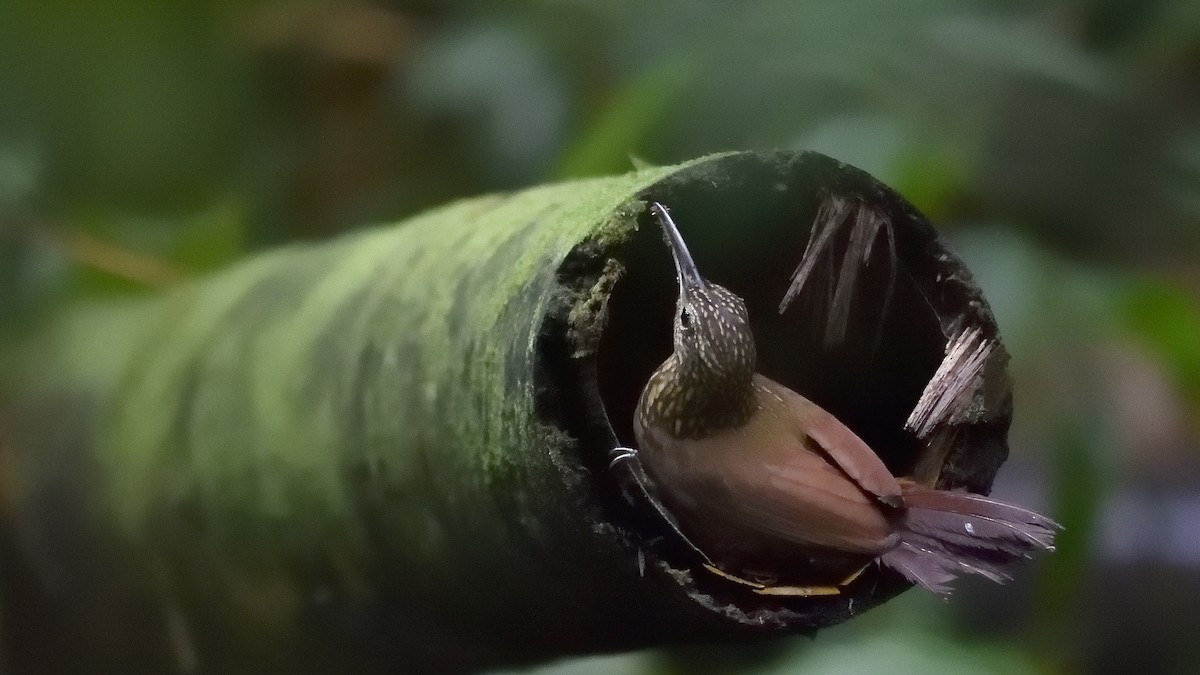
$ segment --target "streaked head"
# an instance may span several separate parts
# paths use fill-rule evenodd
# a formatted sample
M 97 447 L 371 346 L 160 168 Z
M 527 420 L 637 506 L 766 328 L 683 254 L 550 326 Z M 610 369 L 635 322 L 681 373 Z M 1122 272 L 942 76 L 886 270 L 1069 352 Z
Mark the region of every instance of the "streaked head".
M 748 380 L 754 374 L 756 354 L 747 308 L 741 298 L 722 286 L 709 282 L 701 276 L 689 251 L 666 207 L 654 201 L 651 208 L 662 228 L 676 267 L 679 287 L 674 320 L 674 355 L 687 370 L 702 368 L 715 384 L 725 385 L 731 381 Z

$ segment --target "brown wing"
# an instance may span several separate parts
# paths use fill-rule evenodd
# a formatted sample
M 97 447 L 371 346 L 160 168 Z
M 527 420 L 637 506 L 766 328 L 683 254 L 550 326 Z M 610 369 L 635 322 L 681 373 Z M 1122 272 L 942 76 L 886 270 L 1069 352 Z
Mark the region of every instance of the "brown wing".
M 879 553 L 890 549 L 894 544 L 891 528 L 879 505 L 820 454 L 809 451 L 790 452 L 786 461 L 766 464 L 766 483 L 759 492 L 759 498 L 743 502 L 740 506 L 747 520 L 758 524 L 759 529 L 791 541 L 855 552 Z
M 780 424 L 761 424 L 727 431 L 705 439 L 683 441 L 642 429 L 643 462 L 657 482 L 665 500 L 702 547 L 716 552 L 731 542 L 721 540 L 724 536 L 749 545 L 778 541 L 831 548 L 851 552 L 880 553 L 894 547 L 895 538 L 880 505 L 820 452 Z
M 795 421 L 797 433 L 802 433 L 814 442 L 832 462 L 862 489 L 873 495 L 880 501 L 892 507 L 904 506 L 900 484 L 869 446 L 837 418 L 810 400 L 763 376 L 756 376 L 756 384 L 771 394 L 763 399 L 779 403 L 781 409 L 773 412 L 785 419 Z

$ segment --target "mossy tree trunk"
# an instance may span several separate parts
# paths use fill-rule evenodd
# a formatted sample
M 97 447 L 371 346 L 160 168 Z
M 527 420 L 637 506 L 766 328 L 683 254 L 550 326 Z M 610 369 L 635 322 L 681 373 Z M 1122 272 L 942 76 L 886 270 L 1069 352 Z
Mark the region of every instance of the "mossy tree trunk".
M 696 557 L 638 489 L 607 471 L 606 450 L 629 438 L 628 417 L 639 385 L 666 349 L 672 269 L 644 215 L 644 198 L 667 200 L 683 224 L 696 221 L 697 256 L 710 255 L 762 320 L 763 362 L 800 390 L 805 379 L 870 440 L 888 444 L 885 460 L 898 472 L 913 469 L 928 445 L 902 426 L 941 359 L 954 323 L 996 331 L 972 281 L 951 256 L 952 279 L 921 263 L 945 255 L 931 229 L 906 203 L 864 174 L 812 153 L 730 154 L 685 164 L 465 201 L 384 228 L 260 255 L 228 271 L 128 305 L 82 308 L 50 325 L 3 363 L 0 449 L 4 502 L 3 611 L 8 656 L 22 671 L 229 672 L 450 672 L 658 644 L 813 629 L 843 620 L 904 588 L 893 578 L 878 579 L 842 599 L 764 599 L 696 570 Z M 832 193 L 867 204 L 887 217 L 905 274 L 900 290 L 869 323 L 879 334 L 820 357 L 819 309 L 789 320 L 762 309 L 778 301 L 822 200 Z M 1000 348 L 971 414 L 953 423 L 972 432 L 972 444 L 947 458 L 944 482 L 986 489 L 1006 450 L 1008 392 Z M 886 346 L 900 341 L 909 353 L 897 363 Z M 844 371 L 838 381 L 810 365 Z

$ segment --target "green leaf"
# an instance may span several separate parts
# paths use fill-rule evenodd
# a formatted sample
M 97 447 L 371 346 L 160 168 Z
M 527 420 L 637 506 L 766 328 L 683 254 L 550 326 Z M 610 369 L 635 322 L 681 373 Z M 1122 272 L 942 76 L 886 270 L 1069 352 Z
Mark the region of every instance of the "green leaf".
M 646 146 L 655 132 L 667 125 L 669 112 L 674 109 L 691 79 L 690 68 L 678 62 L 672 62 L 634 78 L 617 91 L 573 144 L 565 150 L 553 175 L 559 178 L 573 178 L 628 171 L 631 167 L 631 155 L 638 157 L 645 155 Z
M 1160 361 L 1193 404 L 1200 405 L 1200 311 L 1196 299 L 1167 282 L 1155 279 L 1142 279 L 1124 284 L 1119 290 L 1115 299 L 1117 315 L 1121 326 L 1132 338 L 1152 352 Z

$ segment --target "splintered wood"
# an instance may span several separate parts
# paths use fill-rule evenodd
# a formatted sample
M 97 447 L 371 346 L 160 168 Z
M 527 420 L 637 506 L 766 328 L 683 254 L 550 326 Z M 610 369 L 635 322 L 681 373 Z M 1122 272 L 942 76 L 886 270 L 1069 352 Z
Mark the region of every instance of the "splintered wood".
M 825 344 L 830 347 L 844 343 L 851 323 L 851 312 L 862 270 L 872 264 L 887 264 L 887 285 L 882 297 L 870 305 L 878 310 L 877 338 L 888 311 L 902 261 L 897 258 L 896 234 L 886 214 L 866 203 L 830 193 L 826 195 L 818 209 L 805 250 L 779 307 L 781 314 L 805 288 L 821 284 L 809 290 L 822 295 L 827 306 Z M 979 327 L 969 326 L 948 337 L 944 358 L 924 389 L 905 426 L 927 442 L 939 426 L 964 419 L 974 402 L 974 395 L 982 370 L 998 344 L 995 340 L 985 338 Z M 886 259 L 877 254 L 876 243 L 881 239 L 887 244 Z M 942 326 L 955 325 L 960 321 L 947 321 L 947 317 L 937 316 Z
M 945 357 L 930 380 L 905 424 L 906 428 L 916 433 L 918 437 L 925 438 L 940 425 L 961 419 L 973 403 L 973 396 L 978 378 L 996 346 L 996 341 L 984 338 L 979 327 L 969 327 L 948 342 Z
M 828 259 L 828 275 L 825 279 L 824 292 L 828 306 L 825 340 L 827 347 L 842 343 L 845 339 L 850 321 L 850 312 L 861 269 L 871 264 L 876 240 L 882 231 L 888 247 L 888 285 L 883 297 L 879 317 L 880 324 L 886 315 L 896 278 L 896 257 L 895 236 L 891 224 L 882 212 L 865 204 L 829 193 L 822 202 L 817 212 L 807 246 L 779 308 L 781 314 L 807 285 L 823 259 Z M 845 249 L 839 260 L 835 259 L 835 236 L 845 225 L 849 228 Z

